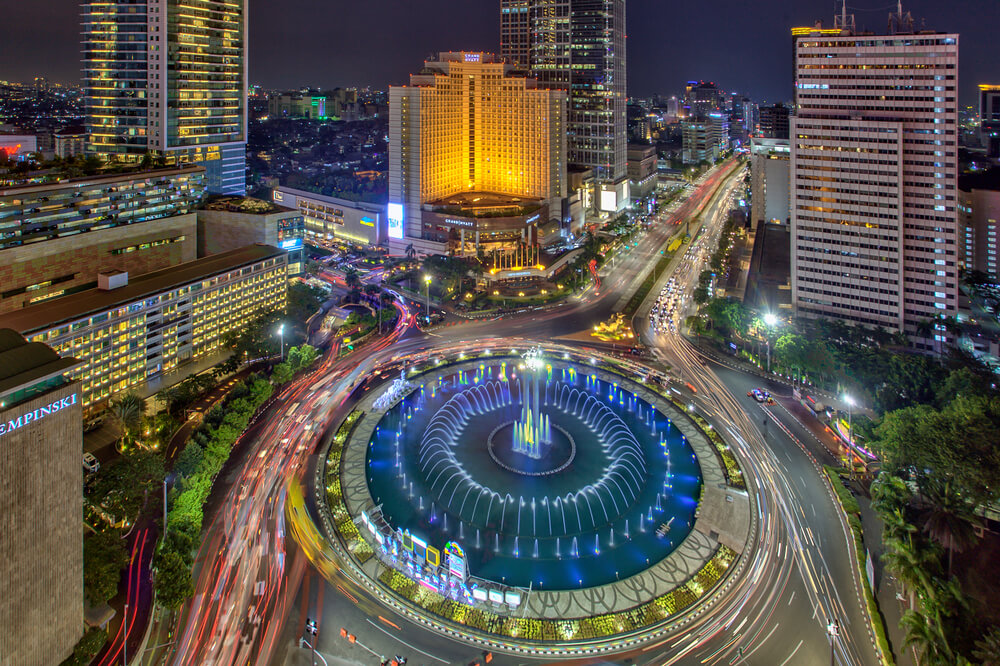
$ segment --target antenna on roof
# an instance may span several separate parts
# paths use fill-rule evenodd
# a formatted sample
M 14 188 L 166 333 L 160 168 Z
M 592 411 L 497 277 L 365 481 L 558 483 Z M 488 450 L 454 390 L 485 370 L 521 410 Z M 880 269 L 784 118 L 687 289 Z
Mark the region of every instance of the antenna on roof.
M 847 0 L 842 0 L 841 12 L 839 16 L 835 16 L 834 23 L 834 27 L 850 33 L 855 33 L 855 16 L 852 14 L 848 15 L 847 10 Z
M 914 33 L 914 21 L 911 12 L 904 12 L 902 6 L 902 0 L 897 0 L 897 14 L 889 14 L 888 27 L 889 34 Z

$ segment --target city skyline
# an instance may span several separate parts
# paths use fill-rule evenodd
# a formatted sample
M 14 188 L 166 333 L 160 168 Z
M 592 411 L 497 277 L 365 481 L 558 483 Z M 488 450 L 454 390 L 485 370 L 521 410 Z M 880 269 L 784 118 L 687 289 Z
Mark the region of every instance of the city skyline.
M 351 15 L 341 18 L 343 8 L 319 9 L 306 0 L 255 0 L 249 7 L 249 82 L 269 88 L 368 86 L 381 89 L 406 82 L 413 61 L 444 50 L 475 50 L 499 53 L 499 18 L 495 4 L 435 0 L 416 9 L 402 2 L 364 3 L 350 8 Z M 831 25 L 835 7 L 830 2 L 790 3 L 773 0 L 758 3 L 756 11 L 739 0 L 716 0 L 711 3 L 664 7 L 648 0 L 632 0 L 628 16 L 629 96 L 677 93 L 688 79 L 715 80 L 723 88 L 747 93 L 758 100 L 780 101 L 792 98 L 792 69 L 789 57 L 791 27 L 822 21 Z M 39 76 L 66 83 L 80 82 L 79 3 L 75 0 L 54 0 L 44 5 L 0 0 L 0 12 L 12 19 L 0 26 L 0 39 L 12 53 L 27 54 L 44 34 L 45 51 L 0 66 L 0 79 L 23 81 Z M 961 33 L 964 37 L 960 80 L 960 104 L 964 106 L 975 102 L 975 84 L 987 82 L 1000 67 L 1000 55 L 990 48 L 989 27 L 1000 20 L 1000 6 L 987 6 L 976 0 L 957 0 L 943 7 L 931 0 L 909 0 L 903 7 L 930 30 Z M 848 7 L 856 14 L 859 28 L 883 31 L 888 11 L 882 3 L 864 0 L 865 7 Z M 405 44 L 392 52 L 380 52 L 370 44 Z M 362 28 L 337 34 L 341 21 Z M 296 18 L 305 12 L 315 19 L 305 23 Z M 454 25 L 463 25 L 462 34 L 455 34 Z

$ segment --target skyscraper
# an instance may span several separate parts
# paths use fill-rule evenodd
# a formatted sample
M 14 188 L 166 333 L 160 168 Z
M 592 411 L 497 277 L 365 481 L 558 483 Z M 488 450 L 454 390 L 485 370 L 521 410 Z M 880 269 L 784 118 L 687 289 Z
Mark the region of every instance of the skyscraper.
M 492 54 L 476 52 L 441 53 L 436 61 L 426 61 L 420 74 L 411 75 L 409 86 L 390 86 L 390 135 L 388 235 L 394 254 L 411 245 L 419 252 L 438 255 L 451 251 L 463 254 L 484 249 L 505 249 L 520 243 L 538 243 L 542 227 L 559 232 L 563 218 L 563 200 L 567 194 L 565 92 L 539 88 L 535 80 L 511 73 L 512 66 L 495 60 Z
M 86 0 L 83 4 L 83 73 L 90 152 L 105 159 L 132 162 L 150 154 L 171 164 L 192 162 L 204 165 L 209 192 L 240 194 L 245 193 L 246 97 L 247 80 L 245 52 L 247 24 L 245 0 Z
M 531 73 L 544 87 L 568 90 L 569 94 L 568 131 L 569 162 L 593 169 L 600 189 L 595 201 L 603 212 L 618 212 L 628 204 L 625 31 L 625 0 L 501 0 L 501 32 L 502 54 L 509 62 L 516 63 L 525 56 L 524 44 L 528 44 L 527 55 Z M 527 21 L 521 16 L 527 8 Z
M 932 349 L 948 335 L 940 318 L 957 312 L 958 284 L 957 243 L 958 35 L 914 30 L 911 17 L 901 12 L 892 19 L 888 36 L 856 32 L 845 11 L 832 29 L 802 28 L 793 29 L 796 85 L 796 111 L 791 121 L 792 298 L 799 316 L 839 318 L 851 323 L 907 332 L 919 348 Z M 932 342 L 923 331 L 928 322 L 935 322 Z

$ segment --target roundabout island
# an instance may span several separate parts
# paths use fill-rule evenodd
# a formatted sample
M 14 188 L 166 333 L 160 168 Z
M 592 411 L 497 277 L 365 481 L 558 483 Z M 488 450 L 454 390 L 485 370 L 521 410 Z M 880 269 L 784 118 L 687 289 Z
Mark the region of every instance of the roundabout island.
M 622 651 L 685 625 L 724 590 L 746 563 L 747 545 L 757 530 L 743 476 L 725 442 L 709 424 L 692 417 L 660 378 L 642 366 L 578 354 L 563 348 L 530 346 L 517 349 L 484 349 L 427 359 L 364 393 L 324 447 L 325 464 L 317 471 L 327 535 L 381 599 L 415 619 L 475 643 L 506 651 L 560 654 Z

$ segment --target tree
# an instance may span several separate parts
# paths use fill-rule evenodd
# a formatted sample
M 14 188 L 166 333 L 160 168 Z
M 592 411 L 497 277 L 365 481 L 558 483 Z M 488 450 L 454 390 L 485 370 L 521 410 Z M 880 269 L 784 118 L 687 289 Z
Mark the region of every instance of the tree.
M 196 441 L 189 441 L 180 454 L 174 466 L 174 471 L 183 477 L 187 477 L 192 475 L 197 471 L 203 456 L 203 449 Z
M 931 582 L 928 565 L 928 557 L 926 552 L 916 547 L 912 538 L 904 540 L 886 540 L 886 549 L 881 557 L 883 565 L 894 574 L 909 592 L 911 609 L 915 607 L 915 597 L 917 592 L 929 589 Z
M 405 250 L 405 253 L 408 260 L 412 261 L 415 257 L 417 253 L 413 245 L 412 244 L 408 244 Z
M 149 492 L 161 484 L 165 474 L 163 458 L 161 454 L 152 451 L 134 450 L 127 453 L 117 460 L 102 467 L 98 474 L 91 496 L 91 501 L 101 506 L 118 520 L 135 518 L 143 504 Z
M 141 424 L 142 417 L 145 412 L 145 402 L 133 391 L 127 391 L 111 401 L 109 408 L 112 418 L 119 426 L 123 434 L 123 438 L 127 446 L 133 442 Z
M 871 486 L 870 490 L 872 498 L 872 507 L 883 516 L 905 508 L 913 495 L 902 479 L 894 474 L 882 473 Z
M 307 344 L 290 349 L 287 358 L 287 362 L 294 373 L 310 365 L 318 358 L 319 354 L 317 349 Z
M 293 328 L 299 340 L 304 339 L 304 323 L 318 311 L 328 297 L 326 292 L 320 288 L 302 282 L 289 285 L 287 299 L 287 319 Z M 286 343 L 292 344 L 297 339 L 291 335 L 291 331 L 286 331 Z
M 275 385 L 281 385 L 291 381 L 294 375 L 294 372 L 288 362 L 276 364 L 272 372 L 271 379 Z
M 382 312 L 385 307 L 392 305 L 396 301 L 393 295 L 386 291 L 382 291 L 379 295 L 378 301 L 379 305 L 379 332 L 381 335 L 382 329 L 382 323 L 383 319 Z
M 357 270 L 353 266 L 347 268 L 345 272 L 345 283 L 347 287 L 353 290 L 359 288 L 361 284 L 361 280 Z
M 953 654 L 950 648 L 930 619 L 911 609 L 906 611 L 900 621 L 900 626 L 904 631 L 904 639 L 903 648 L 915 647 L 920 656 L 919 664 L 927 666 L 947 666 L 955 663 Z
M 948 553 L 948 576 L 951 577 L 953 553 L 962 552 L 968 547 L 975 544 L 978 539 L 975 528 L 979 524 L 968 501 L 959 494 L 951 481 L 933 484 L 928 496 L 931 506 L 924 521 L 924 529 L 933 541 L 942 546 Z
M 128 555 L 120 537 L 114 529 L 87 535 L 84 540 L 84 583 L 85 593 L 91 605 L 97 606 L 105 603 L 117 593 L 121 572 L 128 563 Z
M 157 601 L 164 607 L 170 610 L 176 610 L 189 598 L 193 595 L 194 589 L 190 567 L 184 560 L 181 554 L 170 550 L 164 550 L 158 555 L 156 569 L 156 583 Z
M 976 641 L 973 656 L 982 662 L 984 666 L 1000 666 L 1000 627 L 992 626 L 980 639 Z

